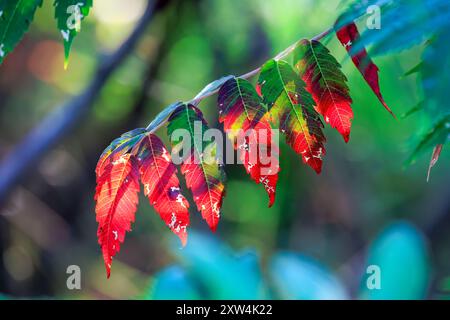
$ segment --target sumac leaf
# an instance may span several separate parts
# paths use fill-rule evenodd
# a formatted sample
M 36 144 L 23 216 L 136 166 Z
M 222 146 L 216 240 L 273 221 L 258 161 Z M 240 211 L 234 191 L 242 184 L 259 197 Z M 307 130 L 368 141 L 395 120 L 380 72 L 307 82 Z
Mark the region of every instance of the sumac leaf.
M 63 38 L 64 44 L 65 54 L 65 58 L 64 67 L 67 68 L 70 50 L 72 44 L 74 39 L 77 34 L 81 29 L 81 20 L 85 18 L 88 14 L 93 4 L 93 0 L 54 0 L 55 13 L 55 17 L 57 21 L 57 26 Z
M 15 47 L 20 41 L 24 35 L 28 30 L 30 24 L 34 17 L 35 12 L 38 7 L 42 6 L 42 0 L 5 0 L 0 2 L 0 65 L 4 59 Z
M 379 69 L 372 60 L 368 54 L 365 48 L 361 49 L 358 53 L 350 54 L 353 43 L 357 42 L 360 37 L 359 32 L 355 23 L 351 23 L 336 31 L 336 35 L 340 42 L 351 56 L 353 62 L 363 76 L 365 80 L 378 98 L 387 111 L 391 113 L 395 117 L 392 111 L 388 106 L 385 101 L 381 93 L 379 83 L 379 74 L 378 76 Z
M 141 139 L 146 132 L 144 128 L 140 128 L 129 131 L 123 134 L 118 138 L 113 141 L 103 152 L 100 157 L 96 167 L 96 171 L 97 179 L 102 175 L 107 165 L 111 163 L 114 157 L 117 158 L 129 152 Z
M 128 153 L 114 158 L 107 164 L 101 175 L 97 180 L 97 185 L 95 197 L 96 203 L 96 219 L 98 223 L 98 232 L 97 230 L 98 241 L 101 247 L 108 277 L 109 279 L 111 267 L 113 257 L 120 251 L 120 246 L 124 240 L 126 232 L 131 230 L 131 224 L 135 219 L 135 213 L 137 209 L 139 188 L 139 169 L 137 161 L 132 154 Z
M 232 141 L 235 149 L 239 151 L 240 158 L 247 172 L 256 183 L 262 183 L 269 197 L 269 207 L 272 206 L 275 200 L 276 184 L 278 179 L 279 165 L 278 161 L 279 155 L 278 145 L 272 145 L 272 129 L 270 123 L 270 118 L 266 108 L 261 98 L 255 90 L 250 82 L 246 80 L 233 77 L 224 83 L 218 93 L 219 121 L 224 124 L 224 129 L 229 137 Z
M 295 50 L 295 65 L 301 77 L 306 83 L 308 91 L 312 94 L 317 106 L 317 110 L 324 118 L 325 122 L 329 124 L 341 134 L 346 142 L 348 143 L 351 129 L 351 122 L 353 118 L 353 111 L 351 107 L 352 100 L 349 94 L 349 88 L 347 85 L 347 79 L 342 72 L 339 64 L 326 47 L 317 41 L 301 40 Z
M 272 120 L 280 129 L 286 137 L 287 142 L 294 150 L 298 154 L 302 156 L 303 162 L 311 167 L 319 174 L 322 169 L 322 157 L 326 154 L 324 144 L 326 140 L 322 131 L 323 125 L 318 114 L 314 108 L 314 102 L 310 94 L 306 91 L 304 82 L 298 76 L 292 67 L 287 63 L 283 61 L 269 60 L 262 68 L 258 83 L 260 87 L 265 103 L 268 104 Z
M 184 246 L 187 240 L 187 231 L 186 229 L 189 224 L 189 214 L 188 209 L 189 205 L 185 197 L 181 194 L 179 182 L 177 175 L 177 169 L 171 160 L 171 156 L 159 138 L 155 135 L 147 133 L 136 147 L 136 155 L 139 165 L 139 175 L 144 188 L 144 193 L 148 198 L 151 204 L 164 222 L 180 239 Z
M 204 141 L 203 134 L 208 128 L 201 111 L 192 105 L 188 104 L 183 104 L 169 117 L 168 134 L 171 138 L 173 149 L 187 147 L 188 153 L 183 155 L 183 161 L 181 164 L 181 171 L 185 178 L 187 187 L 192 191 L 194 201 L 203 218 L 208 224 L 211 230 L 215 231 L 218 225 L 224 192 L 224 173 L 222 168 L 215 156 L 218 152 L 216 142 Z M 176 130 L 180 130 L 180 134 L 189 141 L 182 139 L 175 140 L 173 135 Z

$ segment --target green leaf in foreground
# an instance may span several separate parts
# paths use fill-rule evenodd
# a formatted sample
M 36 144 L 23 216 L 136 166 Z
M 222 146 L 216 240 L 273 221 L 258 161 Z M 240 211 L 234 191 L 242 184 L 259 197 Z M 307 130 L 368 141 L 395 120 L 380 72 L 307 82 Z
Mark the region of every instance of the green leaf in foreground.
M 11 53 L 27 31 L 36 11 L 37 7 L 42 5 L 42 0 L 0 0 L 0 65 L 6 56 Z
M 93 0 L 54 0 L 55 13 L 55 17 L 57 21 L 57 26 L 61 33 L 64 41 L 65 57 L 64 67 L 67 68 L 69 55 L 71 46 L 76 35 L 80 32 L 81 28 L 81 22 L 89 13 L 89 11 L 93 4 Z

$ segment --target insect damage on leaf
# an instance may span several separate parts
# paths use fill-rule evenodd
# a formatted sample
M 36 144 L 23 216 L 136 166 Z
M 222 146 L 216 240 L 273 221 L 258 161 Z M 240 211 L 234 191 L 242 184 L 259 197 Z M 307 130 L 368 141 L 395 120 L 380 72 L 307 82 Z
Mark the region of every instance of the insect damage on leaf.
M 125 233 L 131 229 L 131 224 L 134 220 L 138 202 L 139 184 L 139 178 L 144 186 L 144 193 L 161 218 L 166 224 L 180 239 L 184 246 L 187 240 L 187 234 L 186 229 L 189 224 L 188 208 L 189 204 L 181 193 L 175 165 L 171 161 L 170 155 L 159 138 L 154 135 L 148 133 L 145 129 L 139 128 L 126 133 L 111 143 L 103 152 L 96 166 L 97 184 L 95 197 L 96 203 L 95 209 L 98 223 L 98 240 L 101 247 L 108 277 L 109 277 L 113 258 L 120 250 L 120 246 L 125 237 Z
M 241 151 L 240 159 L 253 181 L 263 184 L 269 197 L 269 207 L 274 201 L 279 169 L 279 146 L 269 136 L 262 140 L 258 133 L 266 131 L 272 135 L 272 125 L 284 134 L 287 142 L 317 174 L 322 170 L 326 139 L 323 132 L 322 118 L 342 135 L 345 141 L 349 141 L 353 117 L 352 103 L 346 76 L 342 73 L 340 65 L 329 51 L 319 40 L 331 32 L 327 31 L 309 40 L 304 40 L 292 45 L 262 66 L 239 77 L 227 76 L 212 82 L 189 102 L 177 102 L 164 109 L 146 129 L 136 129 L 113 141 L 100 157 L 96 170 L 97 178 L 96 211 L 99 224 L 98 235 L 109 277 L 111 263 L 133 221 L 137 206 L 140 179 L 144 186 L 144 193 L 163 221 L 185 244 L 189 222 L 188 203 L 180 191 L 176 165 L 179 165 L 187 186 L 192 193 L 196 206 L 211 229 L 215 231 L 220 219 L 225 177 L 222 165 L 217 158 L 218 151 L 217 137 L 212 135 L 210 140 L 206 139 L 207 124 L 197 106 L 205 98 L 218 93 L 219 118 L 235 149 Z M 448 26 L 450 13 L 448 1 L 440 0 L 420 1 L 420 7 L 431 10 L 418 10 L 408 1 L 374 0 L 351 5 L 347 11 L 335 24 L 336 35 L 351 57 L 353 62 L 383 106 L 392 113 L 381 94 L 378 69 L 367 53 L 364 45 L 373 44 L 378 53 L 401 48 L 422 39 L 425 34 L 435 33 L 431 25 Z M 426 98 L 417 109 L 424 110 L 432 115 L 434 125 L 422 139 L 411 158 L 423 151 L 434 148 L 428 174 L 439 158 L 444 143 L 448 142 L 450 135 L 450 122 L 445 94 L 448 80 L 446 71 L 449 33 L 445 31 L 434 35 L 439 41 L 428 41 L 423 60 L 413 71 L 421 73 Z M 399 22 L 394 26 L 366 36 L 367 32 L 360 35 L 354 20 L 364 14 L 367 4 L 378 4 L 385 13 L 383 23 Z M 166 121 L 172 147 L 172 155 L 168 152 L 160 139 L 154 134 Z M 419 31 L 409 29 L 403 34 L 398 30 L 415 22 L 417 17 L 436 17 L 434 21 L 418 21 Z M 75 28 L 76 33 L 63 32 L 67 57 L 73 38 L 80 29 Z M 56 9 L 78 4 L 73 1 L 55 1 Z M 294 67 L 281 60 L 294 51 Z M 93 1 L 80 3 L 84 8 L 83 18 L 88 13 Z M 256 87 L 246 80 L 260 73 Z M 260 153 L 268 155 L 269 162 L 260 161 Z M 396 20 L 402 8 L 407 9 L 406 14 Z M 239 131 L 250 134 L 241 137 Z M 57 15 L 58 23 L 65 20 Z M 61 11 L 61 17 L 70 12 Z
M 192 105 L 187 104 L 183 104 L 169 117 L 168 134 L 171 138 L 173 148 L 176 149 L 187 145 L 188 149 L 187 154 L 183 154 L 183 160 L 180 166 L 181 172 L 185 178 L 187 187 L 191 190 L 194 201 L 203 218 L 208 224 L 211 230 L 215 231 L 220 217 L 220 211 L 224 194 L 224 183 L 225 175 L 221 166 L 217 160 L 216 155 L 218 151 L 216 142 L 212 142 L 204 141 L 203 134 L 208 128 L 201 111 Z M 188 141 L 183 139 L 175 140 L 173 135 L 178 130 Z
M 312 94 L 317 106 L 316 109 L 324 118 L 325 122 L 329 124 L 341 134 L 347 143 L 349 140 L 352 120 L 354 115 L 351 106 L 352 100 L 349 94 L 349 89 L 346 76 L 342 73 L 340 64 L 336 60 L 330 53 L 328 49 L 318 41 L 301 40 L 298 44 L 294 52 L 295 66 L 299 74 L 306 83 L 308 92 Z
M 93 4 L 93 0 L 54 0 L 55 13 L 55 17 L 57 21 L 57 26 L 60 31 L 63 38 L 65 55 L 64 68 L 66 69 L 68 65 L 68 62 L 71 46 L 75 37 L 81 30 L 81 21 L 88 16 L 90 10 Z
M 150 203 L 161 218 L 166 224 L 180 239 L 184 247 L 187 240 L 187 227 L 189 223 L 188 203 L 184 196 L 181 194 L 179 182 L 177 175 L 177 168 L 173 163 L 170 154 L 157 136 L 152 134 L 147 134 L 141 140 L 134 149 L 139 163 L 139 173 L 141 181 L 144 187 L 144 193 L 148 198 Z
M 114 158 L 104 169 L 103 173 L 97 180 L 97 185 L 95 199 L 97 203 L 95 208 L 97 217 L 98 227 L 97 235 L 100 246 L 101 246 L 108 277 L 110 276 L 111 265 L 113 257 L 120 251 L 120 246 L 124 240 L 126 232 L 131 230 L 131 224 L 135 219 L 135 213 L 137 209 L 139 188 L 139 170 L 137 160 L 129 153 Z
M 219 121 L 224 124 L 224 129 L 229 137 L 232 141 L 235 149 L 239 151 L 239 157 L 250 177 L 257 183 L 262 183 L 269 197 L 269 207 L 273 205 L 275 198 L 276 186 L 278 178 L 279 166 L 278 160 L 279 156 L 278 146 L 272 143 L 272 129 L 270 123 L 270 118 L 266 108 L 261 98 L 255 90 L 250 82 L 246 80 L 233 77 L 224 83 L 220 89 L 218 95 Z
M 326 153 L 324 145 L 326 139 L 322 131 L 323 125 L 318 114 L 314 108 L 314 102 L 310 94 L 306 91 L 304 82 L 287 62 L 282 61 L 270 60 L 262 67 L 260 76 L 258 82 L 265 102 L 269 107 L 272 120 L 286 136 L 286 141 L 294 150 L 298 154 L 302 156 L 303 162 L 311 167 L 319 174 L 322 169 L 323 157 Z

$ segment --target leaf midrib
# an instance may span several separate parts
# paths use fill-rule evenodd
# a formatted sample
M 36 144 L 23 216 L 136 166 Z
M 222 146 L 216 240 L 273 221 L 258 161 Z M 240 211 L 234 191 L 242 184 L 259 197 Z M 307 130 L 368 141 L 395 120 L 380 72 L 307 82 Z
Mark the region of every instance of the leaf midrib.
M 308 148 L 309 150 L 311 155 L 313 155 L 313 151 L 306 137 L 305 129 L 301 121 L 298 113 L 294 106 L 294 105 L 286 89 L 285 82 L 280 70 L 280 66 L 278 62 L 274 62 L 276 63 L 278 75 L 282 84 L 283 90 L 286 95 L 291 106 L 291 108 L 294 112 L 296 116 L 298 123 L 299 123 L 302 130 L 303 135 L 305 136 L 305 140 L 307 141 Z M 295 79 L 294 82 L 294 86 L 297 87 L 295 83 Z M 296 94 L 298 94 L 297 91 Z M 309 134 L 309 132 L 306 133 Z
M 150 146 L 152 154 L 152 157 L 155 164 L 156 169 L 159 179 L 157 185 L 160 185 L 160 183 L 162 179 L 162 177 L 159 165 L 156 157 L 155 154 L 152 141 L 150 136 L 147 136 Z M 159 186 L 162 190 L 167 200 L 169 200 L 168 202 L 171 209 L 174 209 L 173 204 L 166 192 L 164 192 L 164 188 L 161 188 L 161 186 Z M 170 210 L 173 212 L 175 212 L 175 210 Z
M 317 57 L 315 53 L 314 48 L 311 41 L 310 40 L 308 44 L 309 46 L 311 51 L 314 59 L 321 75 L 322 75 L 326 89 L 329 93 L 337 112 L 339 119 L 342 125 L 344 123 L 339 111 L 339 109 L 335 101 L 334 96 L 329 85 L 326 77 L 322 70 L 321 66 Z
M 188 105 L 185 104 L 185 109 L 189 127 L 189 129 L 192 139 L 193 137 L 194 150 L 198 156 L 200 161 L 200 165 L 204 177 L 208 192 L 208 196 L 210 204 L 210 208 L 212 211 L 213 207 L 213 204 L 210 186 L 209 185 L 208 178 L 203 164 L 203 160 L 200 156 L 197 146 L 196 141 L 189 116 L 189 109 Z M 215 224 L 216 220 L 214 213 L 210 214 L 213 218 L 213 224 Z
M 4 44 L 4 42 L 7 32 L 8 31 L 12 21 L 16 14 L 18 8 L 22 2 L 24 0 L 19 0 L 16 5 L 13 11 L 13 14 L 11 15 L 11 19 L 9 19 L 9 20 L 1 38 L 0 44 Z

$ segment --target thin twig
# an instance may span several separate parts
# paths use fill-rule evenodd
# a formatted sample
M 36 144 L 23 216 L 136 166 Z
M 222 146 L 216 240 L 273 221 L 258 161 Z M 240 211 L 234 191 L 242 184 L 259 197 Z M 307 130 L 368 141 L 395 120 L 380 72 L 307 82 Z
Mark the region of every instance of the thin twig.
M 104 85 L 111 76 L 113 72 L 117 69 L 133 50 L 136 44 L 152 19 L 155 7 L 158 2 L 149 0 L 148 4 L 142 17 L 130 35 L 116 51 L 110 55 L 103 58 L 101 63 L 92 81 L 83 92 L 52 112 L 25 137 L 23 141 L 16 146 L 3 160 L 0 166 L 0 206 L 4 201 L 11 190 L 20 180 L 31 167 L 35 165 L 48 150 L 59 141 L 87 114 Z
M 154 120 L 148 125 L 146 129 L 151 133 L 155 132 L 165 124 L 168 120 L 168 116 L 170 116 L 169 109 L 173 111 L 176 109 L 176 105 L 172 104 L 160 112 Z M 219 89 L 216 89 L 200 96 L 198 95 L 187 103 L 197 105 L 203 100 L 208 97 L 212 96 L 218 93 Z M 298 42 L 298 41 L 281 52 L 277 55 L 276 55 L 274 59 L 278 60 L 283 58 L 290 54 L 296 47 Z M 249 79 L 257 75 L 261 71 L 261 66 L 238 77 L 244 79 Z M 318 41 L 322 39 L 328 35 L 333 31 L 333 28 L 330 28 L 322 32 L 311 38 L 312 41 Z M 209 83 L 211 84 L 220 81 L 219 79 Z

